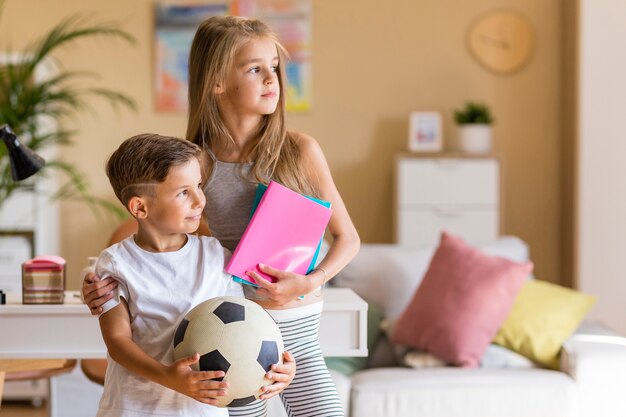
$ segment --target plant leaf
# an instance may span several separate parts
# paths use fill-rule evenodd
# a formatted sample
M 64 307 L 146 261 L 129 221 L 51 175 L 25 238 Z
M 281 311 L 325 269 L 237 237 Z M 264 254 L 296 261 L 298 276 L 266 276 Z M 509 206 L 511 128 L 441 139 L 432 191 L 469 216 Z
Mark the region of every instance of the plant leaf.
M 114 22 L 90 24 L 88 17 L 80 14 L 75 14 L 64 19 L 49 31 L 46 35 L 29 45 L 26 49 L 30 54 L 26 55 L 22 64 L 26 67 L 24 74 L 27 78 L 22 81 L 25 81 L 33 76 L 35 68 L 47 57 L 54 51 L 81 38 L 97 36 L 106 36 L 122 39 L 134 45 L 136 41 L 134 37 L 120 28 L 118 23 Z
M 118 218 L 122 219 L 127 217 L 127 213 L 125 209 L 107 200 L 99 198 L 88 192 L 89 187 L 88 183 L 85 179 L 84 174 L 80 173 L 73 165 L 60 161 L 54 161 L 47 162 L 46 169 L 52 168 L 61 170 L 67 175 L 68 179 L 60 188 L 49 197 L 53 200 L 72 200 L 85 202 L 97 218 L 102 218 L 103 210 L 114 215 Z
M 24 144 L 37 152 L 54 145 L 71 146 L 77 131 L 62 129 L 63 118 L 73 117 L 81 112 L 91 110 L 87 98 L 94 97 L 105 99 L 117 112 L 121 106 L 134 110 L 137 108 L 134 100 L 123 93 L 92 84 L 87 87 L 80 87 L 79 81 L 98 78 L 96 73 L 84 71 L 67 71 L 59 69 L 57 74 L 47 79 L 34 82 L 35 69 L 41 65 L 58 49 L 68 46 L 81 39 L 99 37 L 121 40 L 132 44 L 136 42 L 133 36 L 123 30 L 117 22 L 94 22 L 90 17 L 78 14 L 65 18 L 44 35 L 28 45 L 20 59 L 0 66 L 0 124 L 8 123 Z M 53 197 L 82 200 L 97 214 L 103 209 L 123 218 L 126 212 L 118 205 L 91 195 L 88 191 L 89 187 L 82 174 L 71 164 L 55 160 L 48 162 L 38 175 L 45 176 L 55 170 L 67 177 L 67 181 L 54 193 Z M 12 181 L 6 149 L 0 146 L 0 170 L 2 174 L 0 181 L 0 206 L 18 189 L 26 185 Z M 42 120 L 53 119 L 58 127 L 55 132 L 43 132 L 39 130 Z M 0 0 L 0 15 L 4 4 L 4 0 Z

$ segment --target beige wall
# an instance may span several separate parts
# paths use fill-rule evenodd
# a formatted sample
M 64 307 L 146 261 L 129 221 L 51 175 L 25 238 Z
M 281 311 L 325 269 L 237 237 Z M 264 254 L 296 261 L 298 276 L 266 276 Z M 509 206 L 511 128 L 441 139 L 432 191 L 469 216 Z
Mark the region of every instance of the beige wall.
M 289 116 L 290 128 L 310 133 L 319 140 L 326 154 L 338 186 L 364 242 L 390 242 L 392 237 L 392 160 L 395 153 L 405 149 L 408 113 L 414 110 L 437 110 L 444 113 L 445 140 L 449 142 L 454 134 L 450 111 L 468 99 L 484 100 L 492 106 L 495 116 L 495 148 L 503 157 L 505 172 L 505 233 L 518 235 L 530 243 L 538 277 L 553 281 L 568 281 L 560 275 L 560 177 L 560 98 L 561 0 L 397 0 L 386 2 L 367 0 L 312 0 L 314 5 L 314 33 L 313 56 L 314 108 L 308 114 Z M 8 0 L 0 23 L 0 39 L 17 49 L 67 15 L 77 11 L 93 12 L 100 19 L 121 19 L 138 40 L 136 47 L 100 40 L 79 43 L 58 56 L 66 68 L 97 71 L 108 85 L 123 90 L 138 100 L 139 113 L 116 114 L 100 103 L 94 103 L 98 116 L 86 114 L 70 123 L 80 129 L 77 146 L 64 152 L 65 157 L 76 162 L 87 175 L 95 194 L 112 198 L 103 170 L 103 161 L 122 139 L 135 133 L 150 131 L 180 136 L 184 134 L 185 116 L 154 113 L 152 96 L 152 0 L 113 0 L 101 1 L 55 0 Z M 521 72 L 510 76 L 498 76 L 488 73 L 471 58 L 464 44 L 464 36 L 470 22 L 485 11 L 509 6 L 527 15 L 536 28 L 536 48 L 530 64 Z M 87 256 L 98 254 L 108 238 L 114 221 L 97 219 L 82 205 L 65 203 L 62 208 L 62 255 L 69 260 L 70 275 L 80 270 Z M 78 281 L 72 276 L 69 285 L 76 286 Z

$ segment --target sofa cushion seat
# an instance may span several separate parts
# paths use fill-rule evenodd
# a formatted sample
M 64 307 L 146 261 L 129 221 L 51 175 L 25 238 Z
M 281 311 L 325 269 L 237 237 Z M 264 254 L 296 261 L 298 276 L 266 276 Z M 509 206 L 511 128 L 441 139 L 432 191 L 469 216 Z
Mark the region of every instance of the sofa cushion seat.
M 430 417 L 562 417 L 577 416 L 577 389 L 573 380 L 567 375 L 561 372 L 542 369 L 465 369 L 448 367 L 433 369 L 379 368 L 357 372 L 352 379 L 351 415 L 361 417 L 378 417 L 382 416 L 407 417 L 411 416 Z

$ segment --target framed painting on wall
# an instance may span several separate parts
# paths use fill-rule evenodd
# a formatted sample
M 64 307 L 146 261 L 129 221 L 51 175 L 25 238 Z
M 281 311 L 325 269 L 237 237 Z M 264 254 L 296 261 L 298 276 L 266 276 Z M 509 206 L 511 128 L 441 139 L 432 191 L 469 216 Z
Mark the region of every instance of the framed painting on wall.
M 155 5 L 155 77 L 154 81 L 156 110 L 160 112 L 179 112 L 183 113 L 187 111 L 188 66 L 189 50 L 197 28 L 203 20 L 212 16 L 229 14 L 229 7 L 227 3 L 205 4 L 193 4 L 185 5 L 178 3 L 162 2 Z

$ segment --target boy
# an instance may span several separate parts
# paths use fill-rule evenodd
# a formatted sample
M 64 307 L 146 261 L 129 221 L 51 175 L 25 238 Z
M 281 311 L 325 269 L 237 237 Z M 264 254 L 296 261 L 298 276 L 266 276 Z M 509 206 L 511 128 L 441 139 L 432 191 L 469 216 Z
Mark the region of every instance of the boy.
M 201 150 L 197 145 L 180 139 L 146 134 L 129 138 L 114 152 L 107 163 L 106 172 L 115 193 L 139 225 L 137 234 L 103 251 L 96 265 L 96 273 L 102 277 L 114 276 L 118 283 L 114 298 L 107 302 L 99 319 L 101 330 L 109 355 L 104 391 L 99 408 L 98 417 L 138 416 L 228 416 L 227 410 L 214 407 L 216 396 L 225 395 L 229 383 L 212 380 L 225 376 L 221 371 L 195 372 L 189 366 L 199 360 L 199 354 L 173 362 L 173 336 L 180 318 L 194 306 L 210 298 L 226 295 L 244 296 L 241 287 L 222 271 L 227 253 L 215 238 L 190 235 L 198 229 L 206 199 L 202 190 Z M 265 399 L 274 395 L 295 375 L 295 364 L 287 353 L 284 366 L 274 366 L 268 377 L 281 382 L 266 387 Z

